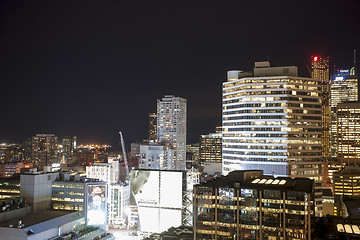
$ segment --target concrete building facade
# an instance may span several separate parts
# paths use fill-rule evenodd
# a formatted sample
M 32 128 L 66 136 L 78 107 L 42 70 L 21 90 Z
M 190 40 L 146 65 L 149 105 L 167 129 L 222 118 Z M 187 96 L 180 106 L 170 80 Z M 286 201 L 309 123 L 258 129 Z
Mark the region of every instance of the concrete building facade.
M 149 144 L 145 145 L 146 144 L 140 145 L 140 153 L 139 166 L 138 164 L 139 169 L 152 169 L 167 170 L 171 170 L 175 169 L 175 164 L 174 151 L 171 147 L 157 144 L 158 143 L 152 143 L 150 142 Z
M 26 204 L 32 204 L 32 212 L 36 213 L 43 210 L 50 209 L 50 204 L 52 192 L 52 186 L 53 182 L 58 178 L 59 173 L 51 173 L 37 172 L 33 173 L 28 173 L 20 175 L 20 197 L 24 197 Z
M 118 182 L 119 180 L 119 160 L 116 158 L 110 158 L 109 156 L 107 163 L 95 163 L 92 165 L 86 166 L 86 174 L 87 178 L 98 179 L 109 184 L 113 184 Z

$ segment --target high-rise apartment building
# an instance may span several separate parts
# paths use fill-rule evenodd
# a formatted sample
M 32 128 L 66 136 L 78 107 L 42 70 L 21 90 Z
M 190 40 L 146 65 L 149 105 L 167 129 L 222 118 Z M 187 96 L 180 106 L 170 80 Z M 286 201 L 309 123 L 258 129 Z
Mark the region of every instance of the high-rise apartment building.
M 131 161 L 138 162 L 140 158 L 140 146 L 144 143 L 138 142 L 134 143 L 131 143 L 131 148 L 130 157 Z
M 165 97 L 157 100 L 157 140 L 161 143 L 169 146 L 174 149 L 174 159 L 175 166 L 174 170 L 185 170 L 186 166 L 186 126 L 187 106 L 186 99 L 185 99 L 171 95 L 165 95 Z
M 203 168 L 205 164 L 205 162 L 209 161 L 213 162 L 217 162 L 221 164 L 222 160 L 222 133 L 210 133 L 207 135 L 201 135 L 200 140 L 199 152 L 200 160 L 200 164 Z
M 346 103 L 339 103 L 337 106 L 337 114 L 336 112 L 337 120 L 337 147 L 338 161 L 343 164 L 350 165 L 359 166 L 360 162 L 360 102 L 348 102 Z
M 41 167 L 49 165 L 59 162 L 58 157 L 57 150 L 58 152 L 58 138 L 53 134 L 38 134 L 32 138 L 32 160 L 37 167 Z
M 62 161 L 63 163 L 67 163 L 71 162 L 71 160 L 73 156 L 74 151 L 76 148 L 77 141 L 77 137 L 75 136 L 67 136 L 62 139 Z
M 199 143 L 196 143 L 192 144 L 187 144 L 186 151 L 187 170 L 191 168 L 191 166 L 198 166 L 199 164 L 199 158 L 200 160 L 199 151 Z
M 158 145 L 160 144 L 150 142 L 149 144 L 145 145 L 146 144 L 140 145 L 140 157 L 139 161 L 138 166 L 141 169 L 148 169 L 169 170 L 173 170 L 175 166 L 174 159 L 174 150 L 169 147 L 170 146 Z
M 155 113 L 149 113 L 149 138 L 150 142 L 151 140 L 155 141 L 157 138 L 157 114 Z
M 0 163 L 15 162 L 20 161 L 29 160 L 27 156 L 25 156 L 25 152 L 21 145 L 17 144 L 9 144 L 4 143 L 0 144 Z
M 329 65 L 329 57 L 320 57 L 316 56 L 312 57 L 311 66 L 311 78 L 320 80 L 322 90 L 321 94 L 322 112 L 322 153 L 324 158 L 327 159 L 329 158 L 330 150 L 330 137 L 329 133 L 330 121 L 330 88 Z
M 321 140 L 321 87 L 320 80 L 298 76 L 297 66 L 281 67 L 270 67 L 270 62 L 257 62 L 252 72 L 228 71 L 228 81 L 223 84 L 223 165 L 222 174 L 226 175 L 233 170 L 242 170 L 261 169 L 266 174 L 282 176 L 296 176 L 307 177 L 315 180 L 315 195 L 316 203 L 315 208 L 317 215 L 321 216 L 321 178 L 322 161 Z
M 330 153 L 331 157 L 337 157 L 337 107 L 339 103 L 350 101 L 358 101 L 358 81 L 357 76 L 353 75 L 351 71 L 347 70 L 339 70 L 337 75 L 335 77 L 331 82 L 331 97 L 330 104 L 331 108 L 330 127 Z

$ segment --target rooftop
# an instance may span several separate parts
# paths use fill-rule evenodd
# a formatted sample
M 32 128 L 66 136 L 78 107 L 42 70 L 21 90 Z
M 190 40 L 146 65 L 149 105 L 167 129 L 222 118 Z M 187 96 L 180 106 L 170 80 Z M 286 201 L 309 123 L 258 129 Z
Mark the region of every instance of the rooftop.
M 25 228 L 56 218 L 72 213 L 77 212 L 75 211 L 52 210 L 46 210 L 41 212 L 29 214 L 24 216 L 15 218 L 4 222 L 0 223 L 0 227 L 8 227 L 11 225 L 16 228 L 18 225 L 21 220 L 23 225 L 24 224 L 23 228 Z
M 345 204 L 348 215 L 349 214 L 348 218 L 351 219 L 355 219 L 359 220 L 360 218 L 360 198 L 356 196 L 344 196 L 343 199 L 343 203 Z
M 206 182 L 199 184 L 198 186 L 210 187 L 215 188 L 227 187 L 238 188 L 243 188 L 245 187 L 249 188 L 262 189 L 278 189 L 296 191 L 305 192 L 309 193 L 312 192 L 313 186 L 313 180 L 306 178 L 275 177 L 263 175 L 263 170 L 244 170 L 242 171 L 235 171 L 231 172 L 226 176 L 222 176 Z
M 334 172 L 334 175 L 344 176 L 345 175 L 359 175 L 360 173 L 360 167 L 352 166 L 345 166 L 343 169 L 336 172 Z
M 255 62 L 255 68 L 253 68 L 253 71 L 248 71 L 244 72 L 239 70 L 234 70 L 228 71 L 228 81 L 230 81 L 248 77 L 260 77 L 281 76 L 289 76 L 298 77 L 298 68 L 295 66 L 270 67 L 270 62 L 266 61 L 262 61 L 264 62 Z

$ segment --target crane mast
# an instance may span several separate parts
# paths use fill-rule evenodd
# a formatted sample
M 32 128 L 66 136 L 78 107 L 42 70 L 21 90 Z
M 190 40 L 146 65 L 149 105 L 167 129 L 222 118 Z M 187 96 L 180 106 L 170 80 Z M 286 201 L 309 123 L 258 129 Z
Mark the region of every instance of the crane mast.
M 129 172 L 127 158 L 126 154 L 124 141 L 123 136 L 121 131 L 119 131 L 120 139 L 121 146 L 123 154 L 124 162 L 126 170 L 126 180 L 128 183 L 129 179 Z

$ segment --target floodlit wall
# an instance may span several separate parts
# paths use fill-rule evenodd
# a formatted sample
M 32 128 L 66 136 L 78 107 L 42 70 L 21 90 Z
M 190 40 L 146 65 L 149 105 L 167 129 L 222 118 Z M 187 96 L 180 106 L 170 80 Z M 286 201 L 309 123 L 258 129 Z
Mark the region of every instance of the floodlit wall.
M 131 206 L 138 206 L 139 228 L 140 232 L 153 233 L 159 233 L 166 230 L 171 227 L 179 227 L 182 223 L 182 210 L 183 202 L 184 180 L 184 172 L 180 171 L 167 171 L 145 170 L 133 170 L 131 173 Z

